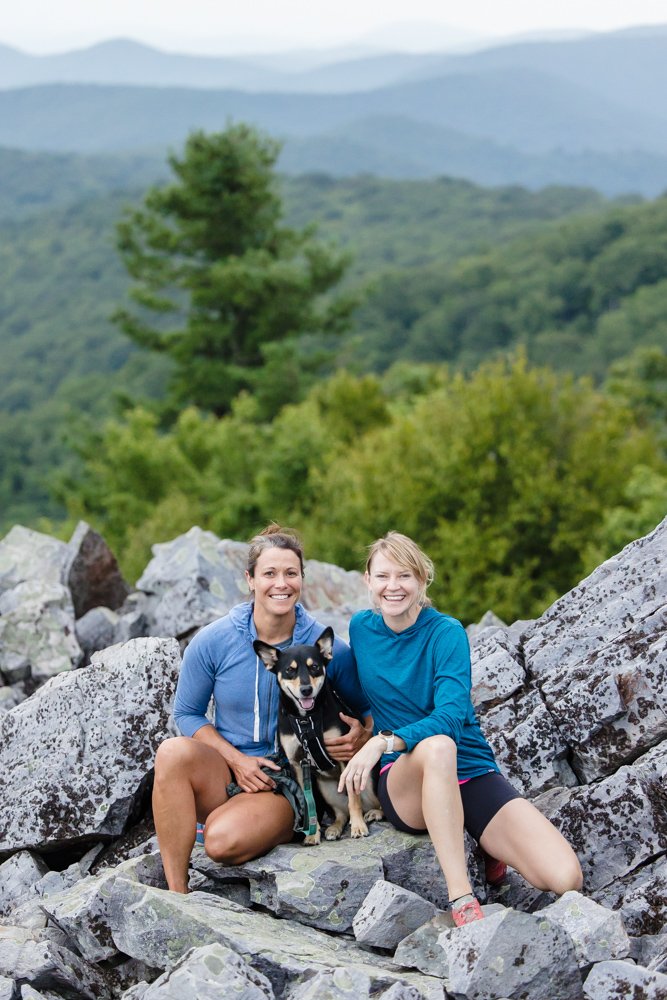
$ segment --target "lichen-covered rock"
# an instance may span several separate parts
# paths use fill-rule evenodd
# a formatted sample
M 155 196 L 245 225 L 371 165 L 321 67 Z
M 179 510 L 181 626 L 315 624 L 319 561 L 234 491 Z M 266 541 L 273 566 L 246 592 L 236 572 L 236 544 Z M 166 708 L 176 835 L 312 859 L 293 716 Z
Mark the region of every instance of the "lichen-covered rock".
M 76 639 L 73 608 L 69 591 L 61 584 L 29 580 L 0 595 L 0 672 L 8 683 L 30 678 L 40 683 L 55 675 L 78 666 L 82 659 L 82 652 Z
M 667 853 L 662 855 L 591 893 L 591 897 L 604 906 L 621 912 L 626 930 L 631 937 L 660 933 L 663 928 L 667 928 Z
M 103 605 L 113 609 L 119 608 L 131 590 L 122 576 L 115 557 L 102 537 L 85 522 L 81 521 L 77 526 L 67 546 L 67 556 L 63 570 L 63 581 L 71 592 L 76 618 L 80 617 L 93 607 Z
M 137 589 L 158 596 L 150 625 L 151 635 L 181 636 L 227 613 L 229 609 L 247 597 L 248 591 L 244 576 L 248 547 L 243 543 L 219 539 L 211 532 L 195 527 L 170 542 L 153 546 L 154 556 L 137 583 Z
M 476 708 L 507 698 L 520 690 L 526 681 L 526 677 L 521 654 L 516 643 L 511 640 L 504 628 L 485 629 L 474 634 L 471 644 L 472 687 L 471 696 L 473 704 Z
M 63 998 L 103 1000 L 109 995 L 104 979 L 98 971 L 67 949 L 41 937 L 39 933 L 6 925 L 0 927 L 0 975 L 14 979 L 17 984 L 28 984 L 39 990 L 54 990 Z
M 667 817 L 664 806 L 664 775 L 667 743 L 663 743 L 635 762 L 596 784 L 570 789 L 556 789 L 543 793 L 536 801 L 536 805 L 555 823 L 577 852 L 584 874 L 584 892 L 590 893 L 627 874 L 645 862 L 667 850 Z
M 83 841 L 108 839 L 122 833 L 141 801 L 159 742 L 173 733 L 170 715 L 181 656 L 175 640 L 139 639 L 97 654 L 89 668 L 56 676 L 22 704 L 0 717 L 0 802 L 12 802 L 12 808 L 0 811 L 0 852 L 61 847 Z
M 597 962 L 627 958 L 630 952 L 630 942 L 624 927 L 621 915 L 616 911 L 610 910 L 587 898 L 578 892 L 571 891 L 566 893 L 552 904 L 540 910 L 539 916 L 556 924 L 569 934 L 573 942 L 580 967 L 585 967 Z
M 353 919 L 353 929 L 355 938 L 359 944 L 394 950 L 400 941 L 432 918 L 439 912 L 436 907 L 415 893 L 380 879 L 372 887 Z
M 667 605 L 628 627 L 617 637 L 595 650 L 579 665 L 563 670 L 553 669 L 541 687 L 548 707 L 560 731 L 570 748 L 574 768 L 581 781 L 589 782 L 612 773 L 620 766 L 634 759 L 639 751 L 667 738 Z
M 508 700 L 489 710 L 482 717 L 482 724 L 485 735 L 493 749 L 499 765 L 512 784 L 525 795 L 532 797 L 549 788 L 562 786 L 569 787 L 576 785 L 577 780 L 566 759 L 568 748 L 551 715 L 547 709 L 538 690 L 533 686 L 519 697 Z
M 606 561 L 576 587 L 553 604 L 526 632 L 524 651 L 526 667 L 532 676 L 542 680 L 554 670 L 569 670 L 581 664 L 589 655 L 602 648 L 640 621 L 649 618 L 667 603 L 667 574 L 664 569 L 667 558 L 667 517 L 652 533 L 629 544 L 616 556 Z
M 306 560 L 304 569 L 305 573 L 302 600 L 304 606 L 319 613 L 336 612 L 349 618 L 354 612 L 370 607 L 369 593 L 362 574 L 354 570 L 348 571 L 334 565 L 314 560 Z
M 0 593 L 13 589 L 20 584 L 29 580 L 40 581 L 44 584 L 57 584 L 63 582 L 63 571 L 68 558 L 68 548 L 66 543 L 41 533 L 16 524 L 0 542 Z
M 653 972 L 625 961 L 607 961 L 595 965 L 586 979 L 583 989 L 586 1000 L 609 1000 L 617 998 L 624 1000 L 663 1000 L 667 995 L 667 976 L 657 972 Z
M 0 917 L 10 913 L 16 904 L 23 900 L 32 887 L 48 872 L 48 867 L 42 859 L 29 852 L 22 851 L 14 855 L 0 865 Z
M 109 905 L 109 925 L 114 942 L 119 951 L 162 968 L 170 966 L 191 948 L 217 941 L 232 949 L 271 981 L 274 991 L 280 996 L 287 986 L 324 970 L 338 967 L 359 968 L 374 979 L 377 991 L 381 986 L 389 987 L 395 982 L 406 982 L 416 987 L 429 1000 L 443 1000 L 442 984 L 412 973 L 401 974 L 379 958 L 371 957 L 343 936 L 332 936 L 286 919 L 278 920 L 267 914 L 248 911 L 225 900 L 200 893 L 191 893 L 185 896 L 156 889 L 118 878 L 111 887 Z
M 442 933 L 438 943 L 445 953 L 448 967 L 448 992 L 466 1000 L 486 1000 L 490 997 L 538 1000 L 581 1000 L 581 980 L 572 943 L 567 932 L 537 916 L 506 910 L 479 921 Z
M 218 1000 L 221 996 L 231 995 L 236 1000 L 273 1000 L 275 995 L 268 979 L 256 971 L 242 958 L 231 949 L 217 942 L 188 951 L 176 964 L 149 986 L 143 994 L 144 1000 Z
M 110 646 L 145 636 L 148 629 L 148 620 L 141 610 L 133 609 L 125 613 L 119 613 L 107 607 L 100 606 L 89 609 L 76 623 L 76 636 L 86 661 L 89 661 L 92 654 Z

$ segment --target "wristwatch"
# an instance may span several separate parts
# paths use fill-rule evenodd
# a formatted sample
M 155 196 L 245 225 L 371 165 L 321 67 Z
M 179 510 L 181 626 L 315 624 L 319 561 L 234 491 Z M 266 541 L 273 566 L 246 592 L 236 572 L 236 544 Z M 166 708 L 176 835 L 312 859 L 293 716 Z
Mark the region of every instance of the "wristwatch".
M 394 752 L 394 747 L 395 735 L 392 731 L 388 730 L 382 730 L 377 734 L 385 740 L 386 744 L 386 753 L 390 753 Z

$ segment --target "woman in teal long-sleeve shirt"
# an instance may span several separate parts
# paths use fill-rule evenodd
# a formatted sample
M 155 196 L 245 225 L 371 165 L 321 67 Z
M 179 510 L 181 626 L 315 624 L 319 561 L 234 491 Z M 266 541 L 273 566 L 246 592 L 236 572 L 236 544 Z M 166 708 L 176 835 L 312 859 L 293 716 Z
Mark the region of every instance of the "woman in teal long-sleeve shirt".
M 536 887 L 560 893 L 582 887 L 581 865 L 566 840 L 533 805 L 519 795 L 500 773 L 492 751 L 482 733 L 472 705 L 470 656 L 466 633 L 458 621 L 433 609 L 425 593 L 433 577 L 433 564 L 411 539 L 392 531 L 371 545 L 365 573 L 375 610 L 359 612 L 350 622 L 350 639 L 362 687 L 370 703 L 376 735 L 347 763 L 340 784 L 357 791 L 364 788 L 375 765 L 381 763 L 378 792 L 385 814 L 398 829 L 430 833 L 448 888 L 454 922 L 460 925 L 484 916 L 472 892 L 465 860 L 463 825 L 479 843 L 486 857 L 487 880 L 500 882 L 509 864 Z

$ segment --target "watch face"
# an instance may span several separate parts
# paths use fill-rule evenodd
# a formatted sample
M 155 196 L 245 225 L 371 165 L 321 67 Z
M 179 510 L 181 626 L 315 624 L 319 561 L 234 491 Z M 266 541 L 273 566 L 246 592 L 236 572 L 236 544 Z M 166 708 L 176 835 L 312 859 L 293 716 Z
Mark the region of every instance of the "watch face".
M 387 738 L 390 738 L 394 736 L 394 732 L 387 730 L 382 730 L 381 732 L 380 730 L 380 735 Z

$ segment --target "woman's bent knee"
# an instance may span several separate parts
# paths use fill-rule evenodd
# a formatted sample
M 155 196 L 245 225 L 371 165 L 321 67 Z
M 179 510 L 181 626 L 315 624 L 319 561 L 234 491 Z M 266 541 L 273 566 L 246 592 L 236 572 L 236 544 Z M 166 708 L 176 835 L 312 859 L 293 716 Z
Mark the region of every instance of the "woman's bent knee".
M 248 852 L 247 838 L 242 838 L 238 832 L 228 827 L 222 827 L 217 825 L 211 831 L 205 830 L 204 839 L 204 846 L 206 854 L 215 862 L 228 865 L 237 865 L 250 860 L 251 856 Z
M 416 759 L 420 759 L 427 766 L 456 768 L 457 756 L 457 750 L 456 743 L 449 737 L 445 735 L 436 735 L 422 740 L 413 751 Z
M 162 742 L 158 748 L 155 760 L 155 773 L 157 779 L 173 769 L 182 767 L 191 758 L 191 745 L 193 741 L 189 738 L 179 736 L 169 738 Z
M 558 871 L 553 873 L 550 879 L 550 890 L 560 895 L 570 891 L 581 891 L 583 884 L 583 875 L 580 864 L 576 856 L 572 852 L 572 857 L 564 864 L 560 866 Z

